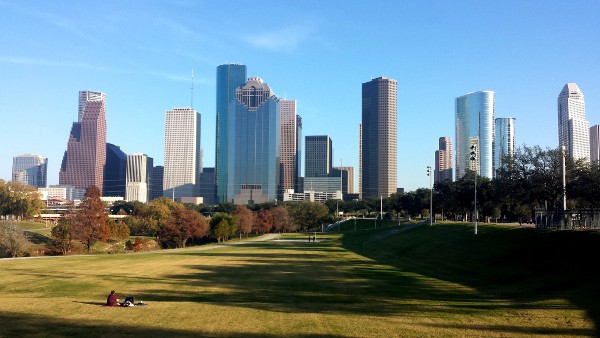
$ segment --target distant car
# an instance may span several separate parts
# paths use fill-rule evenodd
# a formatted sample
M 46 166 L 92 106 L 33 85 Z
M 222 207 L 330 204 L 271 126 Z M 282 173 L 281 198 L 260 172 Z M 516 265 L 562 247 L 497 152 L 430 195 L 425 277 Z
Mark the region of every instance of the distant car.
M 530 217 L 525 217 L 521 219 L 521 223 L 529 224 L 533 224 L 534 223 L 532 218 Z

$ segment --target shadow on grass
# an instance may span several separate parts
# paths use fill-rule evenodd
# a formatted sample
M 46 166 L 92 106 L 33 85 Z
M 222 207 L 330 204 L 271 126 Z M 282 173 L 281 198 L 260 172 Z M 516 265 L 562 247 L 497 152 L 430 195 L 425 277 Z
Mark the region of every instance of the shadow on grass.
M 472 232 L 472 226 L 461 224 L 443 224 L 431 227 L 425 226 L 405 232 L 383 237 L 378 234 L 349 234 L 342 239 L 343 246 L 380 264 L 388 264 L 402 270 L 471 287 L 492 298 L 501 298 L 515 304 L 550 301 L 562 298 L 568 300 L 578 308 L 584 309 L 598 329 L 600 322 L 600 272 L 597 261 L 597 251 L 600 246 L 600 233 L 581 231 L 551 231 L 527 228 L 483 226 L 476 237 Z M 564 334 L 599 334 L 594 332 L 565 329 Z M 530 333 L 529 329 L 513 329 L 507 329 L 514 333 Z M 546 333 L 544 328 L 532 328 L 533 332 Z M 369 241 L 376 236 L 382 237 L 373 243 Z M 488 309 L 489 303 L 485 302 L 479 306 Z M 543 308 L 535 303 L 531 309 Z M 511 305 L 513 309 L 520 305 Z M 554 330 L 553 334 L 562 334 Z
M 227 332 L 219 333 L 196 330 L 182 330 L 162 328 L 153 328 L 135 327 L 125 324 L 120 325 L 108 324 L 104 322 L 91 320 L 83 322 L 79 320 L 53 318 L 47 316 L 31 314 L 17 314 L 0 312 L 0 323 L 10 323 L 10 325 L 0 325 L 0 337 L 62 337 L 66 336 L 79 337 L 137 337 L 141 336 L 148 337 L 241 337 L 274 338 L 279 336 L 274 334 L 257 334 L 245 332 Z M 289 337 L 341 337 L 339 336 L 312 334 L 300 334 L 296 335 L 285 335 Z M 101 309 L 109 311 L 107 307 Z

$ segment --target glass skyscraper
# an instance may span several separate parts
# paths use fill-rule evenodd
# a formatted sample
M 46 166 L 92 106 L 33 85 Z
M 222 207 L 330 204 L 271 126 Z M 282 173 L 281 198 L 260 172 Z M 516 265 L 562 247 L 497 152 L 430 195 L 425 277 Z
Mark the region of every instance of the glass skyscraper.
M 47 184 L 47 158 L 43 156 L 25 154 L 27 155 L 21 155 L 13 158 L 12 179 L 13 181 L 17 181 L 37 188 L 45 188 Z
M 493 177 L 493 152 L 494 130 L 495 100 L 495 92 L 491 91 L 478 91 L 461 96 L 456 98 L 455 102 L 456 124 L 455 128 L 456 134 L 456 146 L 455 150 L 456 156 L 456 178 L 457 180 L 463 177 L 469 169 L 474 171 L 481 176 L 491 178 Z M 470 160 L 470 148 L 473 144 L 476 148 L 477 152 L 477 161 L 474 162 Z
M 120 147 L 110 143 L 106 143 L 106 162 L 104 167 L 103 184 L 103 189 L 102 194 L 106 197 L 121 197 L 125 198 L 126 194 L 126 179 L 127 155 L 120 148 Z
M 236 99 L 230 102 L 227 123 L 228 132 L 227 157 L 227 186 L 226 197 L 235 204 L 262 203 L 276 199 L 278 190 L 280 157 L 280 104 L 268 85 L 261 78 L 253 77 L 236 90 Z
M 495 130 L 494 153 L 494 177 L 498 169 L 502 167 L 504 158 L 508 155 L 510 156 L 514 156 L 515 150 L 515 118 L 509 117 L 505 118 L 495 118 Z
M 215 158 L 216 164 L 215 169 L 215 173 L 217 188 L 217 198 L 219 202 L 231 200 L 231 196 L 227 196 L 228 168 L 228 138 L 229 130 L 228 121 L 230 109 L 230 105 L 236 98 L 236 89 L 244 84 L 247 78 L 247 69 L 245 65 L 237 64 L 225 64 L 217 67 L 217 82 L 216 105 L 216 154 Z

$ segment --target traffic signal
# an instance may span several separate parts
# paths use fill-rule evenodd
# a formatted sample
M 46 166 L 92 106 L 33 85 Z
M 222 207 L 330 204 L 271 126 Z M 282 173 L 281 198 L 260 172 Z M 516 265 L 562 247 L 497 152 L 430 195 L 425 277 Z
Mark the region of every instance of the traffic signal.
M 471 145 L 470 148 L 470 160 L 473 161 L 477 159 L 476 145 Z

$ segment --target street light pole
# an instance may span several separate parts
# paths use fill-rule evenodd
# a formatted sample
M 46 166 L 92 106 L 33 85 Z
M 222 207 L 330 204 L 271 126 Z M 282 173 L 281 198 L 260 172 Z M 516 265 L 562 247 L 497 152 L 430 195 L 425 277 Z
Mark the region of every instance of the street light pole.
M 433 219 L 432 198 L 433 196 L 432 183 L 431 166 L 427 166 L 427 176 L 429 176 L 430 180 L 430 207 L 429 211 L 430 215 L 430 226 L 432 226 Z
M 566 211 L 567 206 L 566 203 L 566 166 L 565 161 L 566 163 L 566 149 L 564 145 L 563 145 L 561 149 L 562 153 L 562 180 L 563 188 L 562 186 L 563 200 L 563 211 Z
M 477 235 L 477 218 L 478 220 L 477 213 L 477 161 L 477 148 L 475 144 L 472 144 L 470 147 L 471 152 L 470 153 L 470 160 L 474 162 L 474 169 L 475 167 L 474 174 L 475 177 L 474 182 L 474 215 L 474 234 Z

